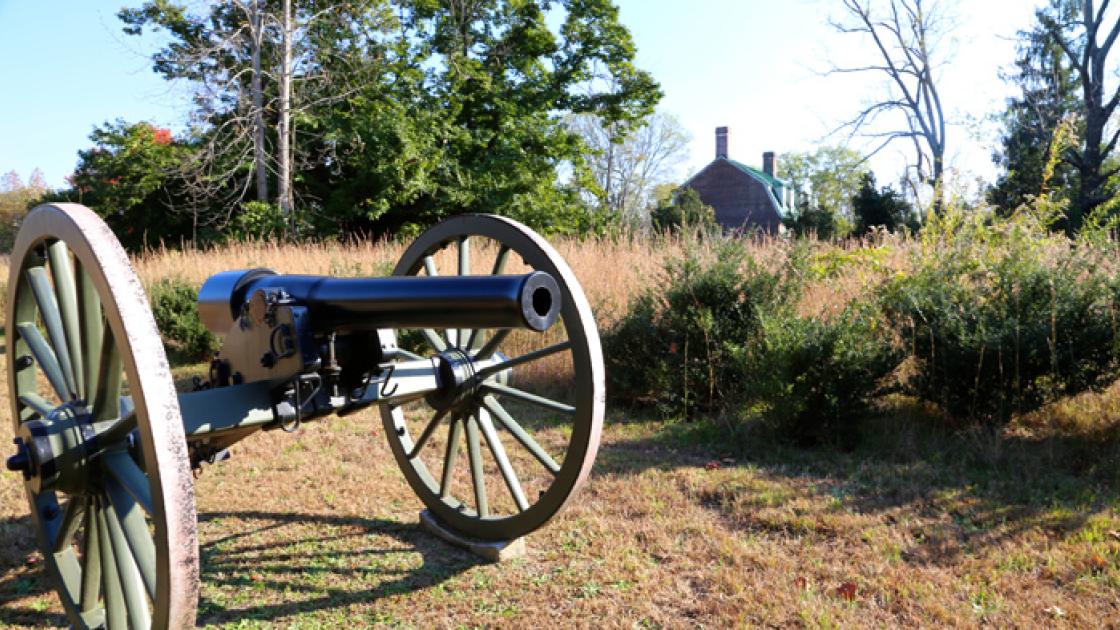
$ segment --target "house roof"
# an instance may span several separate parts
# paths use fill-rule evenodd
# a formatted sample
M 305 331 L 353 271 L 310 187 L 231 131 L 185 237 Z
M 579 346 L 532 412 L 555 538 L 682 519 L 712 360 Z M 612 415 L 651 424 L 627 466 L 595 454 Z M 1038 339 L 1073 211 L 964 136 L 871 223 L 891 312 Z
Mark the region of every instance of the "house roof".
M 789 185 L 784 181 L 769 175 L 763 171 L 734 160 L 726 159 L 729 163 L 743 171 L 755 177 L 760 179 L 769 186 L 783 188 Z
M 690 185 L 693 180 L 713 165 L 722 161 L 728 163 L 749 176 L 753 177 L 765 186 L 767 192 L 774 210 L 780 216 L 784 216 L 791 210 L 784 207 L 776 191 L 790 186 L 787 182 L 767 174 L 763 171 L 728 158 L 719 157 L 698 172 L 681 185 L 682 188 Z

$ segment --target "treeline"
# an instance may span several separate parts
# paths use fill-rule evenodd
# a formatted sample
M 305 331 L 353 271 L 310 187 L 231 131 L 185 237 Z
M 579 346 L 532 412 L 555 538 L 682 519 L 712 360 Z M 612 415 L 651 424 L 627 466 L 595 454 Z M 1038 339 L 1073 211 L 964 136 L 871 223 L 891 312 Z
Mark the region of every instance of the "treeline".
M 237 0 L 211 4 L 205 14 L 192 13 L 186 6 L 160 0 L 119 12 L 126 33 L 138 36 L 159 31 L 168 43 L 152 57 L 154 70 L 169 80 L 185 82 L 193 91 L 192 125 L 179 136 L 144 122 L 114 121 L 93 130 L 93 147 L 82 151 L 70 187 L 54 197 L 81 202 L 103 215 L 128 247 L 184 240 L 200 242 L 274 234 L 317 236 L 414 231 L 444 216 L 464 212 L 501 212 L 547 232 L 582 233 L 599 230 L 610 217 L 595 210 L 606 196 L 588 170 L 583 143 L 568 120 L 588 115 L 620 137 L 638 127 L 653 111 L 662 94 L 653 77 L 633 66 L 634 44 L 610 0 L 566 0 L 551 3 L 498 0 L 458 3 L 423 0 L 368 0 L 340 3 L 306 0 Z
M 546 233 L 602 233 L 622 224 L 657 230 L 711 221 L 711 210 L 676 188 L 674 167 L 685 155 L 689 137 L 671 115 L 654 111 L 662 93 L 653 77 L 634 66 L 635 46 L 612 0 L 478 0 L 467 3 L 426 0 L 364 0 L 342 4 L 317 0 L 232 0 L 208 5 L 203 14 L 171 1 L 157 0 L 118 13 L 125 33 L 142 38 L 157 32 L 165 45 L 152 56 L 154 71 L 192 90 L 191 125 L 180 135 L 141 121 L 112 121 L 95 128 L 67 188 L 44 198 L 82 202 L 102 214 L 129 248 L 185 241 L 201 244 L 248 237 L 333 237 L 392 233 L 407 236 L 444 216 L 465 212 L 495 212 L 515 217 Z M 1035 24 L 1019 34 L 1017 60 L 1002 78 L 1017 88 L 1004 111 L 994 115 L 1002 132 L 993 156 L 1001 175 L 977 199 L 956 198 L 953 178 L 913 176 L 925 157 L 895 180 L 878 180 L 867 166 L 867 156 L 845 147 L 828 147 L 780 156 L 778 175 L 792 184 L 798 201 L 784 222 L 795 234 L 837 239 L 882 228 L 918 230 L 939 207 L 990 204 L 1004 217 L 1044 200 L 1053 208 L 1051 228 L 1075 234 L 1083 225 L 1109 224 L 1118 216 L 1118 129 L 1108 125 L 1120 101 L 1120 93 L 1104 73 L 1120 26 L 1089 2 L 1051 0 L 1036 12 Z

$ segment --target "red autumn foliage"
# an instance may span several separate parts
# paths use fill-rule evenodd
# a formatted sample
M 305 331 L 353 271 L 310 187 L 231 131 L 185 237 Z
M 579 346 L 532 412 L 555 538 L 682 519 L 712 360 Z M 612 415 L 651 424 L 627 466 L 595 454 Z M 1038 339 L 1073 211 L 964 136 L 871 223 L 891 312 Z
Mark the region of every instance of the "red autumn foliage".
M 156 144 L 165 145 L 170 144 L 172 140 L 171 131 L 168 129 L 158 128 L 153 128 L 153 140 Z
M 848 601 L 854 601 L 857 593 L 857 585 L 853 582 L 849 581 L 843 583 L 838 587 L 836 592 L 838 596 Z
M 1100 554 L 1095 554 L 1089 558 L 1088 563 L 1090 570 L 1095 573 L 1103 572 L 1107 567 L 1108 563 Z

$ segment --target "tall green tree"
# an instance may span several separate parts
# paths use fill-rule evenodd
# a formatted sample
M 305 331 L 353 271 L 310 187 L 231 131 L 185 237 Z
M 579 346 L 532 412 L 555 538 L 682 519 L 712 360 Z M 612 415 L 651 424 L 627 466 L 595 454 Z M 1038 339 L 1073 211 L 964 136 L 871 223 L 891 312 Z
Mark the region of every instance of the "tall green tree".
M 1096 208 L 1110 199 L 1115 194 L 1109 180 L 1120 171 L 1114 155 L 1120 136 L 1120 129 L 1111 123 L 1120 101 L 1120 87 L 1114 79 L 1116 59 L 1110 57 L 1120 32 L 1120 16 L 1114 7 L 1110 13 L 1108 0 L 1098 4 L 1092 0 L 1082 0 L 1075 6 L 1062 0 L 1050 0 L 1049 4 L 1035 13 L 1040 26 L 1048 32 L 1064 53 L 1081 90 L 1080 114 L 1082 125 L 1082 142 L 1078 150 L 1071 150 L 1065 158 L 1077 172 L 1078 182 L 1075 200 L 1061 226 L 1074 231 Z
M 798 216 L 792 220 L 798 225 L 805 223 L 822 237 L 834 234 L 843 235 L 852 229 L 855 217 L 851 200 L 860 189 L 863 177 L 869 170 L 864 156 L 849 148 L 834 146 L 823 146 L 811 152 L 793 152 L 783 154 L 778 161 L 777 176 L 791 183 L 795 193 Z
M 632 65 L 636 50 L 628 31 L 619 23 L 617 7 L 608 0 L 519 1 L 481 0 L 436 3 L 429 0 L 403 2 L 412 9 L 410 27 L 422 43 L 417 52 L 421 58 L 438 64 L 438 69 L 428 75 L 428 95 L 445 105 L 453 135 L 444 141 L 456 167 L 455 180 L 474 185 L 458 186 L 457 197 L 470 203 L 462 210 L 476 208 L 508 211 L 539 224 L 535 208 L 558 203 L 548 192 L 555 182 L 557 167 L 564 162 L 582 165 L 579 141 L 555 113 L 595 114 L 607 125 L 636 126 L 650 114 L 662 94 L 651 76 Z M 564 13 L 564 20 L 555 33 L 546 24 L 547 13 L 555 8 Z
M 1003 170 L 996 183 L 989 192 L 989 201 L 1005 214 L 1045 192 L 1050 191 L 1055 198 L 1076 200 L 1079 182 L 1072 160 L 1050 155 L 1051 151 L 1060 148 L 1055 142 L 1055 135 L 1062 120 L 1070 120 L 1084 108 L 1080 85 L 1072 65 L 1050 29 L 1041 23 L 1037 23 L 1031 30 L 1019 32 L 1018 54 L 1013 70 L 1003 78 L 1018 88 L 1019 92 L 1007 101 L 1007 108 L 1000 118 L 1003 128 L 999 147 L 993 154 L 993 162 Z M 1063 24 L 1072 21 L 1080 12 L 1077 0 L 1061 0 L 1052 4 L 1049 9 Z M 1054 167 L 1046 181 L 1047 165 L 1052 163 Z
M 902 194 L 896 191 L 890 185 L 880 188 L 876 187 L 876 179 L 873 173 L 869 172 L 862 176 L 860 189 L 852 199 L 852 203 L 855 216 L 855 234 L 864 235 L 876 228 L 882 228 L 892 232 L 904 227 L 916 229 L 918 225 L 914 212 Z

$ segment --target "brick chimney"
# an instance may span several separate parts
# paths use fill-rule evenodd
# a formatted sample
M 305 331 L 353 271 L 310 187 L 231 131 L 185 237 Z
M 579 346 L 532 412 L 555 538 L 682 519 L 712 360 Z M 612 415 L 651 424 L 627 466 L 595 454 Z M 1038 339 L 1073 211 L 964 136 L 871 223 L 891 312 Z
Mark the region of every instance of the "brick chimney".
M 775 173 L 776 171 L 776 162 L 775 153 L 771 151 L 764 152 L 762 157 L 763 165 L 763 172 L 772 177 L 776 177 Z
M 728 159 L 728 127 L 724 126 L 716 128 L 716 159 Z

